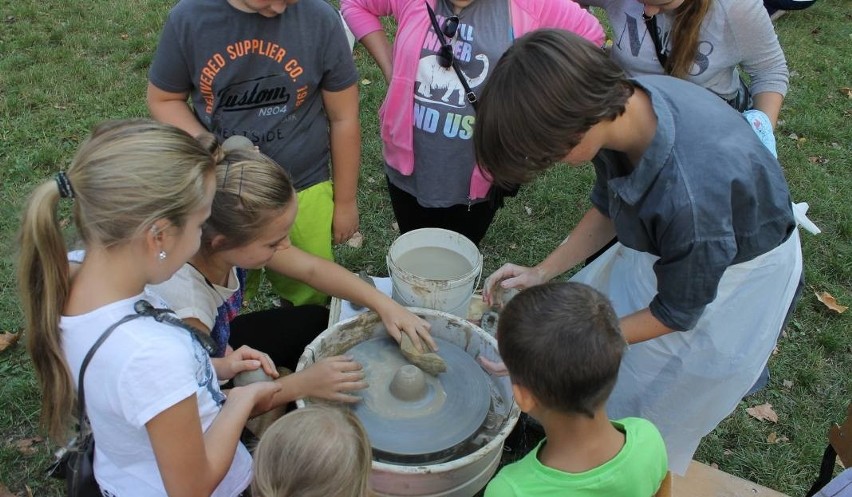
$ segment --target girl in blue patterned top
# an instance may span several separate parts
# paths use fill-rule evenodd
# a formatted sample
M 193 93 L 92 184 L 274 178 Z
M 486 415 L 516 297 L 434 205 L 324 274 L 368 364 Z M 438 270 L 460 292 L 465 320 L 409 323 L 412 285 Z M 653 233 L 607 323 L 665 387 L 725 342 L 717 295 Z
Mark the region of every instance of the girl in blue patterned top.
M 325 307 L 314 305 L 270 309 L 238 315 L 243 303 L 242 289 L 245 281 L 245 270 L 265 267 L 328 293 L 373 309 L 380 315 L 390 335 L 397 340 L 406 332 L 418 346 L 436 346 L 428 333 L 428 324 L 339 265 L 307 253 L 290 245 L 289 234 L 298 210 L 297 196 L 287 173 L 272 160 L 251 148 L 228 151 L 217 167 L 217 189 L 211 215 L 204 227 L 201 250 L 168 281 L 152 288 L 186 322 L 211 333 L 220 348 L 215 355 L 223 358 L 233 349 L 248 347 L 266 352 L 275 364 L 293 370 L 305 346 L 327 327 L 328 312 Z M 352 392 L 365 387 L 360 365 L 346 356 L 337 356 L 322 360 L 303 371 L 278 380 L 282 387 L 279 400 L 283 403 L 307 396 L 346 402 L 358 401 Z

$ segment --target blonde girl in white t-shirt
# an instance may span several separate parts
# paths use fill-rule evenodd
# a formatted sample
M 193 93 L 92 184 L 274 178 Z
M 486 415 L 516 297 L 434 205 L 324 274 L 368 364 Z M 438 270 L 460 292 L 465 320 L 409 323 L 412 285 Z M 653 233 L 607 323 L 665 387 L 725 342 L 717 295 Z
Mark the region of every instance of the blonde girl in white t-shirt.
M 42 423 L 56 442 L 63 442 L 71 431 L 77 377 L 84 356 L 105 330 L 124 316 L 134 314 L 134 302 L 146 298 L 144 287 L 168 278 L 198 250 L 202 225 L 209 215 L 214 191 L 214 157 L 198 141 L 174 127 L 143 120 L 109 122 L 96 128 L 81 146 L 67 171 L 35 188 L 24 213 L 18 274 L 30 349 L 42 392 Z M 238 439 L 249 415 L 266 410 L 279 387 L 275 382 L 261 383 L 231 390 L 226 398 L 219 389 L 217 373 L 203 349 L 187 331 L 144 317 L 122 324 L 103 342 L 85 372 L 86 408 L 96 443 L 94 473 L 104 494 L 122 496 L 237 496 L 247 489 L 251 479 L 251 458 Z M 86 249 L 86 258 L 71 276 L 57 206 L 62 197 L 72 202 L 74 225 Z M 232 358 L 244 367 L 269 367 L 265 358 L 254 350 L 246 349 Z M 222 369 L 239 369 L 233 363 Z

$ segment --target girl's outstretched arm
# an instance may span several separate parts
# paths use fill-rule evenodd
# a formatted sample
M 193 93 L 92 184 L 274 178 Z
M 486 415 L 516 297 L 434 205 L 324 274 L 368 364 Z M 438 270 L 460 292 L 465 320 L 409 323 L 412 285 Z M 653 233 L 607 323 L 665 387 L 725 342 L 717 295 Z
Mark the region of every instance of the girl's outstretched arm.
M 271 407 L 274 395 L 281 389 L 277 382 L 260 382 L 231 390 L 220 412 L 205 434 L 202 430 L 196 394 L 191 395 L 158 414 L 145 424 L 166 491 L 170 497 L 193 497 L 210 495 L 223 479 L 232 463 L 243 427 L 250 416 L 256 412 L 264 412 Z
M 295 247 L 291 246 L 277 252 L 266 265 L 268 269 L 297 280 L 325 293 L 370 308 L 379 314 L 389 334 L 398 342 L 401 338 L 400 333 L 406 333 L 419 350 L 423 350 L 423 341 L 434 351 L 437 346 L 429 333 L 430 325 L 424 320 L 415 315 L 340 265 L 305 252 Z

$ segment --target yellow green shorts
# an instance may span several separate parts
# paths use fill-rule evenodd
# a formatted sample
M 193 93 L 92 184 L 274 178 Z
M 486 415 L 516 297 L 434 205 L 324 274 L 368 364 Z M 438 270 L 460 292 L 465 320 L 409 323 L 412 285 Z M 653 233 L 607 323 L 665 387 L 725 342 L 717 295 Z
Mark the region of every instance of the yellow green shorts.
M 292 245 L 318 257 L 333 261 L 332 241 L 333 197 L 332 181 L 325 181 L 298 192 L 298 213 L 290 233 L 290 237 Z M 267 270 L 266 275 L 276 294 L 296 305 L 315 304 L 324 305 L 328 303 L 328 296 L 303 283 Z

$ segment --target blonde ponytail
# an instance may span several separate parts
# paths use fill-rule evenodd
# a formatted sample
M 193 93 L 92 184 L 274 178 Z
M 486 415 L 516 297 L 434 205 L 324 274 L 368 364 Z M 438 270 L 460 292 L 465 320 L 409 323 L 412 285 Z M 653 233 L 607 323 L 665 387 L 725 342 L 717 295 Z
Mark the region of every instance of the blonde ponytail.
M 21 248 L 18 271 L 18 278 L 28 333 L 27 349 L 34 363 L 42 390 L 43 400 L 41 421 L 50 436 L 57 440 L 64 440 L 68 427 L 67 413 L 71 412 L 75 399 L 75 388 L 62 351 L 62 342 L 59 327 L 59 317 L 67 299 L 70 288 L 68 273 L 67 252 L 57 216 L 57 204 L 60 196 L 56 181 L 49 181 L 39 186 L 32 195 L 24 215 L 20 239 Z M 45 405 L 49 398 L 50 406 Z
M 45 182 L 33 192 L 25 209 L 21 226 L 18 277 L 28 339 L 28 351 L 33 361 L 42 393 L 42 423 L 49 435 L 62 442 L 70 428 L 75 399 L 75 387 L 63 351 L 59 321 L 71 289 L 67 251 L 57 213 L 61 185 L 67 197 L 73 192 L 73 216 L 78 235 L 87 247 L 95 246 L 107 249 L 126 243 L 159 219 L 167 219 L 179 228 L 183 226 L 188 215 L 202 205 L 205 194 L 205 178 L 213 173 L 215 162 L 203 145 L 178 128 L 148 120 L 129 120 L 104 123 L 93 130 L 91 135 L 79 148 L 67 172 L 56 181 Z

